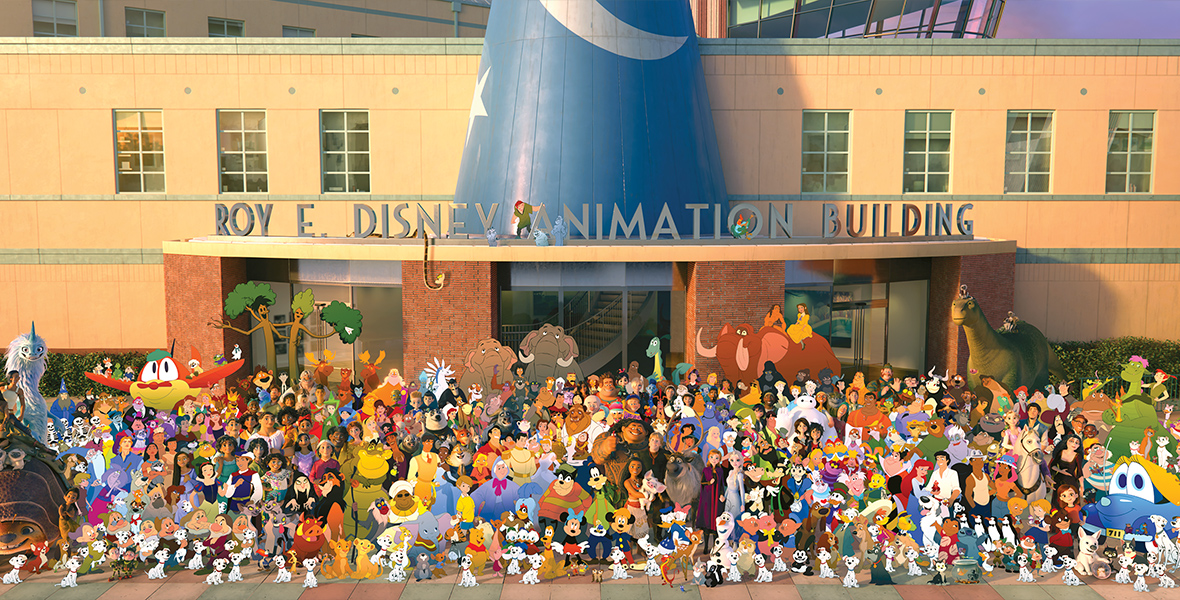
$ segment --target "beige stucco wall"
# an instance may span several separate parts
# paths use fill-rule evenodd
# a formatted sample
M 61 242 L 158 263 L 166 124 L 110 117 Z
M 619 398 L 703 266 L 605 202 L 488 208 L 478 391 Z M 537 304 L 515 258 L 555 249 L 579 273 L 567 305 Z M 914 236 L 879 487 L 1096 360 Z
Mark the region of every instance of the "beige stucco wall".
M 315 202 L 315 230 L 339 235 L 352 229 L 352 202 L 393 203 L 414 198 L 445 201 L 454 192 L 479 55 L 479 41 L 382 40 L 321 40 L 198 40 L 138 41 L 58 40 L 57 46 L 0 39 L 0 222 L 7 224 L 0 248 L 7 262 L 158 262 L 162 242 L 212 234 L 214 202 L 274 202 L 271 234 L 294 235 L 295 204 Z M 756 202 L 795 201 L 797 214 L 818 214 L 818 203 L 799 197 L 802 109 L 852 110 L 851 192 L 856 202 L 901 202 L 972 202 L 977 236 L 1016 240 L 1022 248 L 1177 248 L 1167 224 L 1180 222 L 1180 172 L 1167 166 L 1180 164 L 1180 56 L 969 56 L 719 55 L 703 43 L 705 69 L 729 194 Z M 0 268 L 0 304 L 15 324 L 34 319 L 64 347 L 146 347 L 164 344 L 162 281 L 158 264 L 119 264 L 122 275 L 99 275 L 110 266 L 28 264 Z M 1176 265 L 1022 265 L 1018 267 L 1017 312 L 1056 340 L 1126 335 L 1180 338 L 1180 318 L 1161 308 L 1180 296 Z M 320 195 L 318 111 L 343 108 L 370 111 L 372 197 Z M 270 197 L 218 195 L 216 109 L 267 109 Z M 162 109 L 168 195 L 115 194 L 113 109 Z M 1151 196 L 1103 196 L 1107 114 L 1111 110 L 1157 110 L 1154 190 Z M 905 110 L 953 110 L 951 197 L 926 195 L 901 196 L 903 124 Z M 1052 196 L 1001 195 L 1007 110 L 1055 110 Z M 81 319 L 98 299 L 145 316 L 132 325 L 111 319 Z M 31 301 L 18 283 L 54 286 L 55 304 Z

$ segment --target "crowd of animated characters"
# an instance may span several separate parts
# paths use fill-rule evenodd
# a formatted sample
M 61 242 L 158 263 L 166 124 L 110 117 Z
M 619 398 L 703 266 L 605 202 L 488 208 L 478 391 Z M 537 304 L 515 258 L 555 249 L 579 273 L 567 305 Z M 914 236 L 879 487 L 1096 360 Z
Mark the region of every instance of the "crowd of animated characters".
M 560 326 L 542 325 L 513 349 L 486 339 L 450 364 L 438 358 L 414 378 L 379 367 L 385 356 L 361 352 L 359 369 L 333 368 L 331 355 L 307 355 L 305 365 L 277 375 L 273 362 L 250 369 L 220 355 L 206 365 L 194 349 L 188 361 L 162 349 L 148 355 L 143 369 L 120 368 L 105 361 L 88 374 L 94 388 L 45 400 L 38 391 L 49 347 L 32 329 L 10 345 L 0 418 L 0 556 L 5 585 L 51 570 L 65 587 L 100 579 L 160 579 L 190 569 L 211 585 L 230 585 L 259 570 L 277 584 L 313 587 L 321 581 L 347 579 L 421 580 L 457 575 L 458 585 L 473 586 L 493 575 L 524 584 L 589 574 L 596 581 L 646 574 L 672 584 L 717 586 L 740 581 L 773 582 L 776 576 L 840 578 L 844 584 L 973 583 L 1006 571 L 1032 583 L 1058 571 L 1069 585 L 1107 577 L 1141 591 L 1174 585 L 1170 574 L 1180 563 L 1180 460 L 1167 373 L 1150 369 L 1148 357 L 1128 357 L 1116 378 L 1069 382 L 1041 332 L 1012 316 L 997 329 L 988 323 L 976 299 L 963 288 L 952 304 L 952 319 L 965 330 L 971 354 L 969 372 L 896 377 L 888 364 L 866 375 L 844 372 L 825 338 L 812 331 L 808 307 L 771 307 L 762 324 L 724 324 L 710 347 L 696 331 L 696 353 L 722 367 L 704 374 L 689 364 L 665 365 L 664 339 L 653 338 L 642 360 L 614 373 L 583 374 L 577 344 Z M 265 284 L 244 284 L 225 302 L 230 318 L 249 312 L 270 342 L 312 332 L 300 322 L 316 310 L 309 295 L 294 298 L 293 324 L 269 321 L 274 295 Z M 342 305 L 326 316 L 344 344 L 358 339 L 361 315 Z M 241 350 L 217 348 L 236 360 Z

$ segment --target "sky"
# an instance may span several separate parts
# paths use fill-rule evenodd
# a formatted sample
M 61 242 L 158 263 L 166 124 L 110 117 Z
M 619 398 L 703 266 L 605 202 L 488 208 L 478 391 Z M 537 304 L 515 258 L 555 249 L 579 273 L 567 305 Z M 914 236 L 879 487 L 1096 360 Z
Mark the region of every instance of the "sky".
M 999 30 L 999 38 L 1180 38 L 1180 0 L 1007 0 Z

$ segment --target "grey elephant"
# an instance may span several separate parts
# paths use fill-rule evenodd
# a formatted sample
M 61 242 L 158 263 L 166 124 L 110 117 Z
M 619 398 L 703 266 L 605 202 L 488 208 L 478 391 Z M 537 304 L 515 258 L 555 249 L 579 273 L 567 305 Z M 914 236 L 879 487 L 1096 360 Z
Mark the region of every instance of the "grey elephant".
M 521 363 L 525 363 L 525 378 L 530 381 L 542 382 L 549 377 L 565 377 L 572 371 L 580 381 L 583 376 L 581 369 L 576 360 L 579 354 L 577 344 L 573 338 L 565 334 L 564 328 L 549 324 L 544 324 L 540 328 L 529 333 L 521 342 L 518 355 Z

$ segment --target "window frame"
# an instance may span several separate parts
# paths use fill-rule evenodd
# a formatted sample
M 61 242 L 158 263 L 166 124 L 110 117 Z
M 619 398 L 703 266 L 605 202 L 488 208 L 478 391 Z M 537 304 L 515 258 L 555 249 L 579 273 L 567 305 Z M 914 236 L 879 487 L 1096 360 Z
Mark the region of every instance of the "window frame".
M 904 112 L 903 131 L 903 170 L 902 195 L 916 194 L 921 195 L 951 194 L 953 187 L 952 175 L 953 171 L 953 146 L 955 121 L 953 109 L 947 110 L 908 110 Z M 944 130 L 931 130 L 931 117 L 936 114 L 945 114 L 949 115 L 950 122 L 946 131 L 947 137 L 947 147 L 946 151 L 933 152 L 933 154 L 946 155 L 946 171 L 930 171 L 930 162 L 931 153 L 930 146 L 932 133 L 944 133 Z M 910 139 L 912 133 L 923 133 L 924 149 L 921 153 L 906 149 L 906 144 Z M 946 189 L 939 191 L 930 191 L 930 175 L 946 175 Z M 923 191 L 907 191 L 907 177 L 921 173 L 923 186 Z M 922 171 L 909 171 L 906 163 L 909 156 L 920 154 L 924 157 Z M 924 130 L 909 130 L 909 117 L 916 114 L 922 114 L 926 115 Z
M 371 112 L 367 109 L 321 109 L 320 115 L 321 194 L 372 194 L 371 133 Z M 350 150 L 350 136 L 361 131 L 348 129 L 349 115 L 362 113 L 365 115 L 365 150 Z M 344 145 L 342 150 L 328 150 L 325 143 L 329 134 L 343 134 Z M 343 129 L 328 129 L 326 121 L 327 115 L 336 113 L 342 114 Z M 363 171 L 350 169 L 350 157 L 364 153 L 367 168 Z M 344 190 L 329 189 L 328 175 L 344 175 Z M 327 170 L 329 156 L 342 155 L 344 170 Z M 354 176 L 364 175 L 368 184 L 364 191 L 349 189 Z
M 217 160 L 219 194 L 269 194 L 269 143 L 267 118 L 269 113 L 264 109 L 217 109 L 217 130 L 218 162 Z M 256 134 L 261 133 L 263 142 L 262 151 L 246 149 L 245 136 L 249 133 Z M 241 136 L 241 146 L 239 150 L 227 150 L 222 143 L 225 134 Z M 265 167 L 262 171 L 248 169 L 247 156 L 260 154 L 264 157 Z M 261 122 L 264 126 L 260 129 L 249 129 L 245 128 L 246 114 L 262 114 Z M 241 191 L 227 190 L 224 177 L 238 175 L 242 176 L 242 187 Z M 228 113 L 237 113 L 240 123 L 238 129 L 225 129 L 223 117 Z M 241 170 L 226 170 L 225 159 L 228 155 L 241 157 Z M 250 191 L 250 175 L 262 175 L 264 189 Z
M 166 11 L 160 11 L 138 7 L 124 6 L 125 24 L 125 37 L 141 37 L 145 38 L 154 37 L 167 37 L 167 30 Z M 151 13 L 160 14 L 163 26 L 158 28 L 147 24 L 147 16 Z M 138 14 L 142 16 L 142 24 L 132 23 L 129 17 L 133 14 Z M 142 35 L 131 35 L 131 27 L 141 28 L 143 31 Z M 159 30 L 160 35 L 148 35 L 150 31 Z
M 207 37 L 214 38 L 241 38 L 245 37 L 245 22 L 242 20 L 229 19 L 224 17 L 217 17 L 209 16 L 208 23 L 211 29 L 215 23 L 219 21 L 224 33 L 215 35 L 211 30 Z M 240 27 L 241 35 L 229 35 L 229 28 L 232 23 Z
M 32 23 L 33 21 L 33 37 L 78 37 L 78 23 L 77 0 L 33 0 L 31 4 L 33 8 Z M 72 23 L 74 30 L 74 34 L 64 34 L 59 31 L 60 26 L 72 24 L 61 20 L 58 15 L 58 5 L 69 5 L 73 7 L 73 16 Z M 37 15 L 36 7 L 38 3 L 48 4 L 52 9 L 53 16 L 51 21 L 40 19 Z M 41 33 L 36 30 L 38 23 L 48 23 L 52 25 L 53 33 Z
M 1156 126 L 1158 122 L 1158 110 L 1111 110 L 1108 114 L 1108 135 L 1104 187 L 1104 194 L 1151 194 L 1155 181 L 1154 175 L 1156 155 L 1154 151 Z M 1134 151 L 1133 144 L 1136 134 L 1149 134 L 1150 151 Z M 1148 171 L 1131 171 L 1133 155 L 1148 155 Z M 1146 190 L 1131 190 L 1131 177 L 1147 175 L 1148 185 Z M 1151 115 L 1152 124 L 1150 130 L 1136 128 L 1135 115 Z M 1125 156 L 1126 168 L 1121 171 L 1110 171 L 1111 159 L 1113 155 Z M 1127 144 L 1125 151 L 1114 151 L 1115 135 L 1126 134 Z M 1128 116 L 1128 129 L 1120 130 L 1114 127 L 1115 115 L 1124 115 Z M 1123 176 L 1122 190 L 1111 190 L 1111 176 Z
M 802 143 L 800 173 L 800 192 L 807 195 L 818 194 L 850 194 L 851 156 L 851 142 L 852 110 L 802 110 L 801 139 Z M 824 141 L 824 149 L 819 152 L 807 150 L 807 137 L 809 133 L 814 134 L 822 134 Z M 808 114 L 818 114 L 823 115 L 824 123 L 823 130 L 808 130 L 806 124 Z M 846 137 L 844 151 L 833 151 L 829 149 L 830 135 L 843 133 Z M 818 175 L 823 179 L 822 191 L 807 191 L 804 181 L 808 175 L 814 176 Z M 823 157 L 823 171 L 806 171 L 806 157 L 818 155 Z M 847 125 L 845 130 L 830 129 L 830 117 L 834 114 L 842 114 L 847 116 Z M 833 171 L 829 169 L 831 155 L 843 154 L 845 158 L 845 171 Z M 831 176 L 844 175 L 844 191 L 832 191 L 829 184 Z
M 1055 144 L 1055 110 L 1007 110 L 1005 149 L 1004 194 L 1051 194 L 1053 185 L 1054 150 Z M 1049 148 L 1048 152 L 1030 150 L 1033 132 L 1031 125 L 1032 118 L 1046 115 L 1049 119 Z M 1026 118 L 1026 129 L 1022 131 L 1025 145 L 1023 152 L 1012 152 L 1009 148 L 1010 139 L 1014 133 L 1010 123 L 1022 116 Z M 1032 155 L 1048 155 L 1048 170 L 1044 172 L 1039 171 L 1035 172 L 1030 171 Z M 1047 180 L 1046 190 L 1042 191 L 1029 191 L 1029 180 L 1031 175 L 1045 175 Z M 1009 171 L 1009 158 L 1019 154 L 1025 157 L 1023 171 Z M 1023 191 L 1008 191 L 1008 177 L 1023 176 Z
M 314 28 L 309 28 L 294 26 L 282 25 L 281 33 L 281 37 L 288 38 L 286 37 L 297 38 L 313 38 L 317 37 L 317 30 Z M 287 35 L 288 31 L 293 32 L 310 32 L 312 35 Z
M 167 194 L 166 164 L 163 113 L 162 109 L 112 109 L 112 123 L 114 135 L 115 169 L 116 180 L 115 184 L 116 194 Z M 119 117 L 121 113 L 135 113 L 138 118 L 138 123 L 135 133 L 140 136 L 147 132 L 156 130 L 147 128 L 145 114 L 150 113 L 156 113 L 160 115 L 160 123 L 159 132 L 160 138 L 158 151 L 145 151 L 142 142 L 137 140 L 137 150 L 121 150 L 120 145 L 120 132 L 132 130 L 119 129 Z M 159 171 L 148 171 L 143 168 L 143 158 L 144 154 L 159 155 L 160 167 Z M 121 181 L 123 175 L 138 175 L 139 190 L 122 190 Z M 134 155 L 138 157 L 139 169 L 121 169 L 120 159 L 122 155 Z M 157 190 L 146 190 L 146 184 L 148 174 L 154 175 L 158 173 L 162 182 L 161 189 Z

